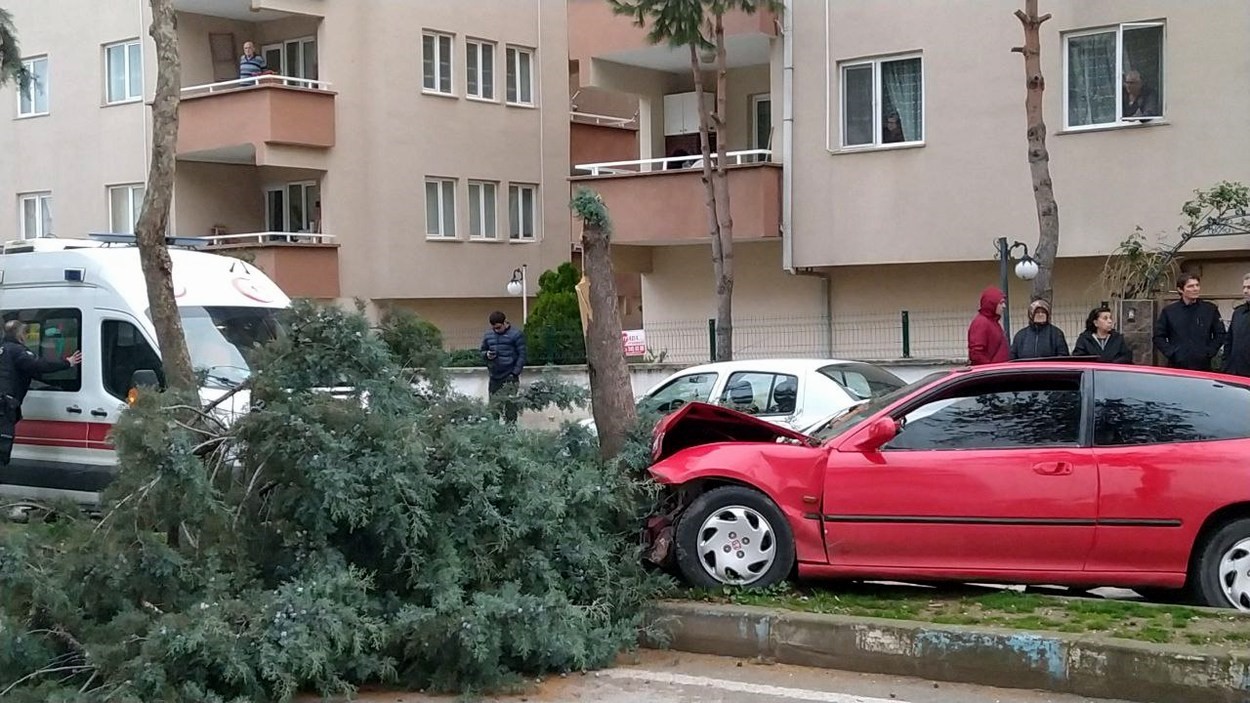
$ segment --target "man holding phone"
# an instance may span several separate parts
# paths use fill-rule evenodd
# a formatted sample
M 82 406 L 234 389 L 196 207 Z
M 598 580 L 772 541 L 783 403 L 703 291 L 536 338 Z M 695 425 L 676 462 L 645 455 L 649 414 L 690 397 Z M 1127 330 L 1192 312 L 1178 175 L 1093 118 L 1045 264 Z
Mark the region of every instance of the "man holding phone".
M 489 374 L 489 393 L 491 397 L 510 387 L 514 388 L 519 382 L 519 377 L 526 363 L 526 344 L 523 332 L 511 326 L 503 312 L 495 311 L 489 315 L 490 329 L 484 335 L 480 349 L 487 363 Z M 505 417 L 509 423 L 515 422 L 518 412 L 514 403 L 505 402 Z

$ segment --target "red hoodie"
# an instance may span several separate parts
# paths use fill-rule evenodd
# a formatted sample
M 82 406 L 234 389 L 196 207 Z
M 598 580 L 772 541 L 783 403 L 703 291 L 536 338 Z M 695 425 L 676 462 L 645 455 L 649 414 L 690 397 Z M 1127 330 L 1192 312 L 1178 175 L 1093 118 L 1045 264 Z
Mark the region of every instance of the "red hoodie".
M 1009 345 L 1006 334 L 1000 323 L 1000 316 L 997 312 L 997 305 L 1005 299 L 1003 292 L 996 287 L 990 286 L 981 295 L 979 312 L 970 324 L 968 331 L 968 350 L 970 365 L 977 365 L 1009 361 Z

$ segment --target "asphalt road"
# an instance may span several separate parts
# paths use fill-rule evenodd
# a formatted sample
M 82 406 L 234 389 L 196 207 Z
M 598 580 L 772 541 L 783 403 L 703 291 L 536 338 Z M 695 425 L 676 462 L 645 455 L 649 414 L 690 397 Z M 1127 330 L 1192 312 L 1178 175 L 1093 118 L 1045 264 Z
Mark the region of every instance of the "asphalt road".
M 971 686 L 907 678 L 871 675 L 759 663 L 747 660 L 645 650 L 635 655 L 624 655 L 617 667 L 598 672 L 558 677 L 537 684 L 532 691 L 519 695 L 483 699 L 492 703 L 1129 703 L 1039 692 Z M 450 703 L 456 699 L 414 694 L 370 693 L 361 695 L 357 700 L 369 703 Z

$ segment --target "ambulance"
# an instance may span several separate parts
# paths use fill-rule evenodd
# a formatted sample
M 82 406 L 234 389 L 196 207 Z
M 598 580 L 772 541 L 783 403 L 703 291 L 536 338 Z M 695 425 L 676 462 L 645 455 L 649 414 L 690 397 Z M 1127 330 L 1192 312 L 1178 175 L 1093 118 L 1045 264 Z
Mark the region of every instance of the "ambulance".
M 82 365 L 34 381 L 22 407 L 22 421 L 17 424 L 11 463 L 0 467 L 0 504 L 13 498 L 40 500 L 67 499 L 87 505 L 97 504 L 102 490 L 114 477 L 118 462 L 108 434 L 127 405 L 127 397 L 139 378 L 163 377 L 156 335 L 148 307 L 146 285 L 133 235 L 102 234 L 85 239 L 44 238 L 5 243 L 0 250 L 0 313 L 5 321 L 18 319 L 27 324 L 26 346 L 44 359 L 62 359 L 81 349 Z M 290 299 L 260 269 L 239 259 L 197 250 L 204 240 L 167 237 L 173 269 L 173 286 L 193 366 L 205 374 L 206 382 L 200 394 L 205 403 L 221 397 L 246 380 L 251 373 L 243 351 L 275 337 L 279 312 L 290 305 Z M 221 405 L 227 414 L 247 411 L 247 392 L 238 392 Z

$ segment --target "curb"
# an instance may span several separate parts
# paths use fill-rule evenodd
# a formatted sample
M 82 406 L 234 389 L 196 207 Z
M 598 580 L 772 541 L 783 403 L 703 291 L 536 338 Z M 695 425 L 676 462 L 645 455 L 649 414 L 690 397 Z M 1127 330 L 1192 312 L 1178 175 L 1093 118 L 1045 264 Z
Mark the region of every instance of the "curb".
M 863 617 L 812 614 L 756 607 L 683 602 L 656 603 L 647 613 L 643 647 L 766 660 L 787 664 L 1020 689 L 1033 689 L 1095 697 L 1125 699 L 1151 703 L 1250 703 L 1250 651 L 1142 643 L 1096 636 L 922 623 Z

